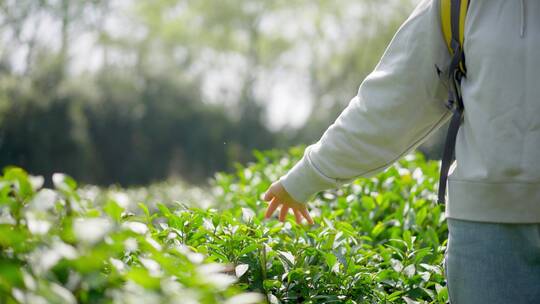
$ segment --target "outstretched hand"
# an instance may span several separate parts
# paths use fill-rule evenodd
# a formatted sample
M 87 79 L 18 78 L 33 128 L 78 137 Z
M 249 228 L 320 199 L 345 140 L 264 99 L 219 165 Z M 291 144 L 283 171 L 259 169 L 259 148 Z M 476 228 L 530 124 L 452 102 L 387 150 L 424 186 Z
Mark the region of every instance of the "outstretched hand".
M 280 205 L 282 205 L 279 214 L 279 220 L 283 223 L 290 208 L 293 212 L 297 223 L 301 224 L 303 216 L 307 220 L 309 224 L 315 224 L 309 213 L 305 204 L 297 201 L 293 198 L 290 195 L 279 181 L 276 181 L 269 187 L 264 196 L 264 200 L 270 202 L 265 215 L 265 218 L 268 219 Z

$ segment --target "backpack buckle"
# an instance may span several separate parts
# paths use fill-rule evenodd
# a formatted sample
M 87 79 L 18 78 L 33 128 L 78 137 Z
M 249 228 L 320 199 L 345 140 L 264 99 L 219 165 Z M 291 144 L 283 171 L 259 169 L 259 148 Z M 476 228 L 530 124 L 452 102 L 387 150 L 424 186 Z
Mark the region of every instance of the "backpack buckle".
M 455 102 L 454 100 L 450 99 L 448 99 L 445 103 L 445 105 L 448 110 L 452 110 L 454 108 Z

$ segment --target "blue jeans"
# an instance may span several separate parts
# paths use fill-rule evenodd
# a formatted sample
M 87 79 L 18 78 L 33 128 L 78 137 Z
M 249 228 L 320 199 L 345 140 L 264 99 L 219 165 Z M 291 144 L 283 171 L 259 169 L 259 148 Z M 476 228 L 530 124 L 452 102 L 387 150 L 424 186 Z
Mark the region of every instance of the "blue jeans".
M 484 303 L 497 304 L 521 303 L 526 304 L 540 303 L 540 223 L 534 224 L 515 224 L 475 222 L 448 218 L 447 221 L 449 233 L 448 244 L 444 262 L 449 296 L 451 304 L 480 304 Z

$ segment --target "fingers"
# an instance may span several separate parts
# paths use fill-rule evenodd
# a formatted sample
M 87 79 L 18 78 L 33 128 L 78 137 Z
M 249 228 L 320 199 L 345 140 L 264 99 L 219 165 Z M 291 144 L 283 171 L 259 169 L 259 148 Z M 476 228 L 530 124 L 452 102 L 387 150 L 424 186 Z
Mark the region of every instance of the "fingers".
M 279 221 L 284 222 L 288 213 L 289 209 L 292 209 L 294 214 L 297 225 L 302 223 L 302 215 L 307 220 L 309 224 L 313 225 L 314 222 L 309 213 L 306 207 L 298 208 L 292 208 L 285 205 L 282 205 L 281 209 L 279 213 Z M 280 204 L 276 199 L 273 199 L 269 206 L 265 215 L 265 218 L 268 219 L 274 212 Z
M 270 201 L 274 196 L 274 195 L 270 190 L 269 188 L 264 195 L 264 200 L 266 201 Z
M 279 216 L 279 221 L 284 222 L 289 209 L 290 208 L 284 205 L 281 208 Z
M 272 190 L 272 185 L 264 195 L 264 200 L 270 202 L 265 214 L 264 218 L 266 219 L 270 218 L 280 205 L 282 205 L 278 217 L 279 221 L 284 222 L 288 213 L 289 209 L 292 209 L 297 224 L 302 224 L 302 216 L 306 219 L 309 224 L 314 224 L 314 222 L 305 206 L 299 207 L 293 202 L 288 202 L 278 198 Z
M 266 191 L 263 198 L 266 201 L 270 201 L 273 197 L 280 196 L 279 183 L 279 181 L 273 182 L 270 186 Z
M 309 224 L 313 225 L 314 223 L 314 222 L 306 208 L 307 207 L 304 207 L 299 209 L 300 213 L 305 217 Z
M 302 222 L 302 218 L 301 214 L 297 209 L 293 209 L 294 214 L 296 221 L 297 224 L 301 224 Z
M 280 204 L 276 198 L 273 198 L 270 204 L 267 209 L 266 213 L 265 214 L 265 218 L 268 219 L 274 212 Z

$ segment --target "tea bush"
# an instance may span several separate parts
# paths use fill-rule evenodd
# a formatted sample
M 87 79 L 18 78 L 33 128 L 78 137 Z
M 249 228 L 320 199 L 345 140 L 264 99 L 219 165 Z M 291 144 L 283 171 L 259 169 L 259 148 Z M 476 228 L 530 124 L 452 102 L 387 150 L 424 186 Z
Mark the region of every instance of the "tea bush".
M 291 215 L 284 224 L 275 219 L 262 220 L 267 203 L 260 198 L 270 184 L 288 170 L 301 156 L 303 148 L 293 148 L 286 154 L 278 151 L 254 152 L 258 161 L 245 167 L 238 165 L 235 174 L 216 174 L 211 188 L 195 195 L 213 201 L 211 206 L 198 207 L 189 197 L 177 202 L 161 186 L 141 196 L 141 191 L 115 189 L 77 188 L 76 182 L 66 175 L 54 174 L 55 190 L 42 188 L 43 179 L 29 175 L 20 168 L 6 168 L 0 182 L 0 302 L 13 303 L 236 303 L 446 303 L 448 298 L 442 265 L 447 235 L 443 206 L 436 205 L 435 184 L 438 178 L 439 163 L 425 161 L 421 154 L 410 154 L 377 176 L 358 180 L 340 189 L 320 193 L 309 205 L 316 225 L 297 225 Z M 159 192 L 160 203 L 155 201 L 154 192 Z

